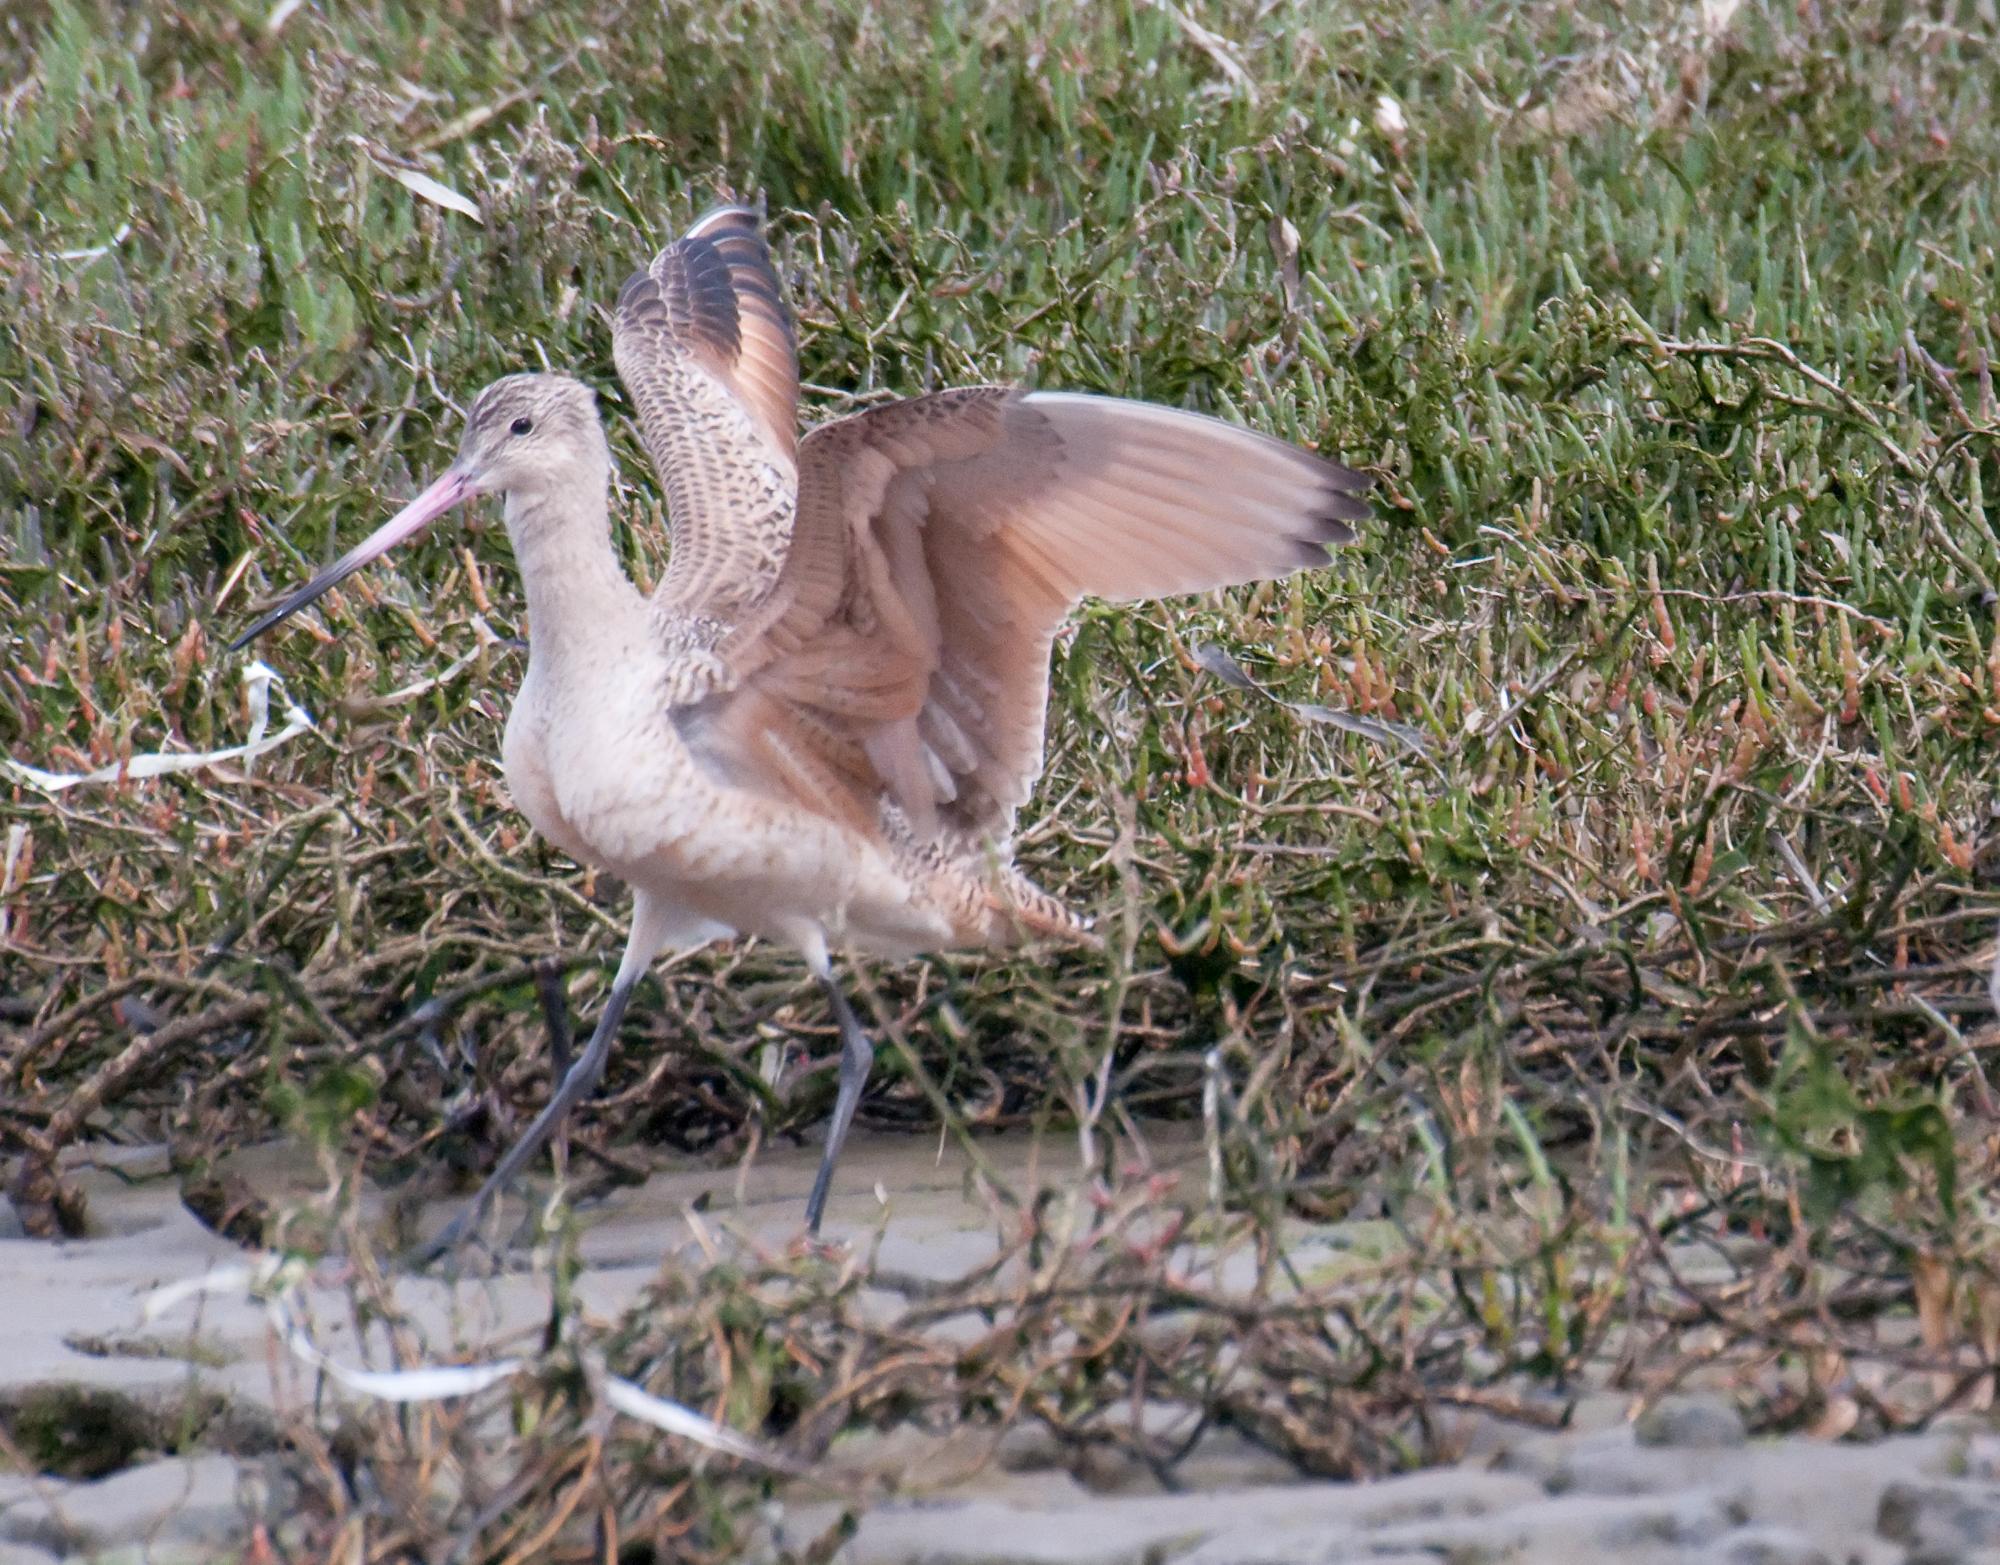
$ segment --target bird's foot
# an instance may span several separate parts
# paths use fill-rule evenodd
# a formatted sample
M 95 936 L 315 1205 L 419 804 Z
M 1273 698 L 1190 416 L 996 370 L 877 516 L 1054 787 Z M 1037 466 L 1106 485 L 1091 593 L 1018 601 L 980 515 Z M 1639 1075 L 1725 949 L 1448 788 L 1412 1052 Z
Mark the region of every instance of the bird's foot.
M 414 1272 L 424 1272 L 448 1256 L 454 1259 L 453 1271 L 457 1271 L 456 1258 L 470 1235 L 472 1213 L 468 1210 L 460 1213 L 432 1238 L 407 1249 L 400 1258 L 403 1267 Z
M 491 1210 L 493 1191 L 484 1188 L 468 1201 L 436 1235 L 405 1250 L 400 1258 L 401 1266 L 413 1272 L 423 1272 L 442 1263 L 447 1275 L 455 1277 L 465 1269 L 462 1263 L 469 1253 L 484 1256 L 490 1270 L 496 1272 L 504 1268 L 504 1245 L 497 1247 L 488 1241 L 480 1230 L 483 1220 Z

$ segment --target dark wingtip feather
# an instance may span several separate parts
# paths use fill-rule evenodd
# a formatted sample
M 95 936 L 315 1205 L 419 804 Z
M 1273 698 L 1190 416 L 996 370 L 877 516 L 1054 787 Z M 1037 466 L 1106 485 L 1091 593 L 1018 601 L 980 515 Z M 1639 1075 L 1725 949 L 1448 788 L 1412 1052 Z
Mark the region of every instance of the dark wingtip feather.
M 795 335 L 756 212 L 741 206 L 720 206 L 702 215 L 682 236 L 662 250 L 649 267 L 628 279 L 617 298 L 617 317 L 633 324 L 654 324 L 719 356 L 724 363 L 733 362 L 742 348 L 743 310 L 747 305 L 773 324 L 795 351 Z
M 734 359 L 740 344 L 740 326 L 730 264 L 711 239 L 683 237 L 663 249 L 648 268 L 632 275 L 621 289 L 617 304 L 617 318 L 634 325 L 657 325 L 720 356 L 726 362 Z
M 1347 521 L 1324 513 L 1315 513 L 1310 519 L 1313 527 L 1314 547 L 1319 550 L 1326 547 L 1351 545 L 1358 540 L 1359 534 Z
M 1333 463 L 1323 463 L 1323 487 L 1319 503 L 1310 515 L 1317 540 L 1326 545 L 1344 545 L 1354 543 L 1359 535 L 1352 523 L 1368 523 L 1376 514 L 1365 496 L 1375 483 L 1372 477 Z

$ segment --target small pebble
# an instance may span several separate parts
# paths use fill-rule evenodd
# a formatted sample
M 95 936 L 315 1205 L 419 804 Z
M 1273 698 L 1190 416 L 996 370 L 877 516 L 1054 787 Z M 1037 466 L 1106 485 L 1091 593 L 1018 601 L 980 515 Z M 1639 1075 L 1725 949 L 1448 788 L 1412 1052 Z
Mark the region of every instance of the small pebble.
M 1943 1558 L 1956 1558 L 1963 1549 L 2000 1548 L 2000 1485 L 1964 1480 L 1937 1480 L 1926 1482 L 1894 1481 L 1884 1490 L 1877 1512 L 1877 1533 L 1882 1537 Z
M 45 1491 L 11 1505 L 0 1517 L 0 1536 L 11 1542 L 104 1554 L 126 1545 L 163 1551 L 170 1545 L 190 1553 L 215 1553 L 217 1547 L 239 1540 L 247 1529 L 239 1499 L 239 1465 L 229 1457 L 211 1454 L 145 1463 L 92 1482 L 48 1486 Z
M 1705 1565 L 1831 1565 L 1828 1556 L 1809 1539 L 1792 1529 L 1779 1526 L 1758 1526 L 1738 1530 L 1726 1536 L 1704 1557 Z
M 1648 1409 L 1635 1421 L 1635 1438 L 1641 1446 L 1688 1448 L 1718 1448 L 1742 1446 L 1748 1437 L 1741 1417 L 1733 1405 L 1719 1398 L 1700 1396 L 1668 1396 Z

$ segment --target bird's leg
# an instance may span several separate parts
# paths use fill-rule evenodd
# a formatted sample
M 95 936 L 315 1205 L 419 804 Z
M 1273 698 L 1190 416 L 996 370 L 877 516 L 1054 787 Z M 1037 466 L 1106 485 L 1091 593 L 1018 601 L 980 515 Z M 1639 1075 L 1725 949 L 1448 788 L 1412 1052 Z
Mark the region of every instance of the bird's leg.
M 571 1064 L 572 1044 L 568 1005 L 564 982 L 565 970 L 557 959 L 548 959 L 535 963 L 534 980 L 549 1038 L 552 1073 L 557 1078 L 565 1076 Z
M 493 1201 L 501 1195 L 577 1103 L 590 1093 L 602 1076 L 620 1020 L 634 988 L 664 944 L 672 924 L 671 910 L 642 892 L 635 896 L 633 923 L 625 951 L 603 1011 L 585 1049 L 564 1074 L 552 1098 L 464 1208 L 435 1239 L 411 1252 L 409 1263 L 420 1268 L 457 1247 L 475 1227 Z
M 608 1061 L 612 1040 L 634 984 L 622 982 L 615 983 L 587 1046 L 564 1075 L 550 1101 L 510 1149 L 464 1209 L 433 1240 L 410 1253 L 411 1264 L 420 1267 L 457 1248 L 477 1225 L 492 1202 L 500 1196 L 566 1117 L 570 1110 L 596 1086 Z
M 572 1063 L 573 1041 L 562 965 L 554 958 L 535 963 L 534 980 L 548 1035 L 552 1079 L 560 1083 L 567 1075 Z M 567 1136 L 558 1129 L 552 1154 L 560 1171 L 567 1171 Z
M 872 1068 L 874 1049 L 833 973 L 822 942 L 807 949 L 806 956 L 827 993 L 841 1032 L 842 1048 L 836 1101 L 821 1162 L 806 1205 L 806 1232 L 817 1237 L 834 1170 Z

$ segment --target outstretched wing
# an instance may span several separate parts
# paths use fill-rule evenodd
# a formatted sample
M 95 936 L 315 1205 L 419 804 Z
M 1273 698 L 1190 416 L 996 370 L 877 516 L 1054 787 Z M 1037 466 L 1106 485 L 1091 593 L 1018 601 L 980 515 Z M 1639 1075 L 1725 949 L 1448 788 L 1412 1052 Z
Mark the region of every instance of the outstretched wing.
M 613 348 L 618 372 L 637 409 L 643 435 L 669 503 L 673 550 L 658 596 L 676 612 L 726 618 L 770 587 L 787 548 L 795 505 L 798 374 L 792 322 L 755 214 L 737 206 L 710 211 L 623 286 L 614 317 Z
M 1051 642 L 1068 610 L 1085 595 L 1120 601 L 1174 595 L 1287 574 L 1322 563 L 1368 514 L 1365 477 L 1294 446 L 1199 414 L 1095 396 L 972 387 L 873 409 L 816 429 L 801 445 L 799 520 L 781 576 L 717 650 L 761 691 L 802 711 L 864 753 L 871 769 L 921 829 L 976 834 L 1004 830 L 1041 770 Z

